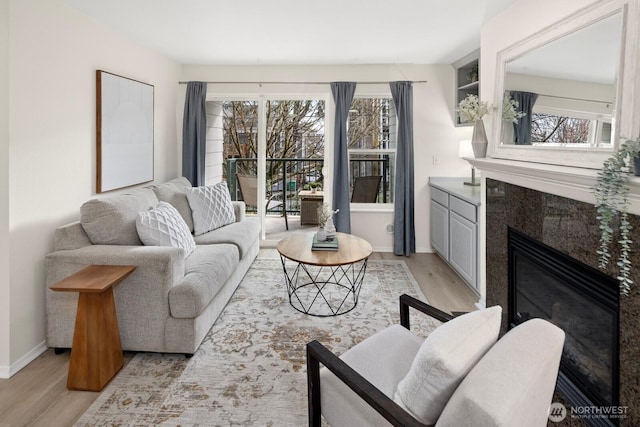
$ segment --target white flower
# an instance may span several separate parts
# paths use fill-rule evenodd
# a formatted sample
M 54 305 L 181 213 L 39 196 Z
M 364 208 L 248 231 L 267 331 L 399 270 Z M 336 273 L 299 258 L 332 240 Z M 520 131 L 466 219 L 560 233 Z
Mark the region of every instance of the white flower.
M 324 226 L 328 219 L 332 217 L 335 214 L 339 212 L 339 209 L 332 211 L 328 203 L 325 203 L 320 206 L 318 206 L 317 211 L 317 215 L 318 223 L 320 226 Z
M 476 95 L 470 94 L 463 100 L 460 102 L 457 109 L 462 119 L 468 122 L 474 122 L 481 119 L 496 108 L 493 106 L 489 106 L 487 102 L 481 101 L 479 99 Z
M 518 123 L 520 118 L 526 115 L 523 111 L 518 111 L 519 105 L 518 101 L 511 99 L 509 94 L 505 93 L 503 100 L 502 119 L 509 122 L 514 123 Z

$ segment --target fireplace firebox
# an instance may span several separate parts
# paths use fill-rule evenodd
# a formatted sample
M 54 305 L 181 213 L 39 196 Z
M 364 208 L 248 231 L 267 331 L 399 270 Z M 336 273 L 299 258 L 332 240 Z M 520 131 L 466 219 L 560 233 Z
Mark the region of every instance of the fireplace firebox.
M 618 284 L 615 279 L 509 227 L 508 240 L 509 323 L 513 326 L 532 318 L 543 318 L 564 329 L 566 336 L 557 388 L 575 406 L 619 406 L 619 318 Z M 611 425 L 609 420 L 604 420 L 605 425 Z

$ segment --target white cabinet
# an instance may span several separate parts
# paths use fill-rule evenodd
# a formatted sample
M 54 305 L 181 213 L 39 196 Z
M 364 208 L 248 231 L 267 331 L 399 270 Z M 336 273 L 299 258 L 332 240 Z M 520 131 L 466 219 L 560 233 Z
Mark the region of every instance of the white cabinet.
M 476 288 L 477 272 L 477 258 L 478 254 L 477 247 L 477 224 L 471 222 L 453 211 L 450 211 L 449 228 L 449 261 L 452 268 L 469 284 Z
M 430 213 L 431 217 L 430 228 L 431 244 L 434 250 L 440 254 L 443 258 L 448 259 L 449 255 L 449 237 L 448 233 L 449 227 L 449 210 L 435 201 L 431 199 L 431 209 Z
M 478 263 L 479 249 L 479 219 L 480 191 L 479 187 L 464 186 L 462 178 L 431 178 L 429 182 L 430 193 L 430 234 L 432 247 L 471 288 L 479 293 L 479 267 Z

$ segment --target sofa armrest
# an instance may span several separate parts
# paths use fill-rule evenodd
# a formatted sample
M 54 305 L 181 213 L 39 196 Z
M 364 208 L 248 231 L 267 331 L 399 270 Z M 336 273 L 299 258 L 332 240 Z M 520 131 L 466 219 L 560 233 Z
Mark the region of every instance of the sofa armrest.
M 232 201 L 232 203 L 234 210 L 236 222 L 240 222 L 245 219 L 246 210 L 246 206 L 244 201 Z
M 110 265 L 134 265 L 138 268 L 113 289 L 123 350 L 162 351 L 164 343 L 165 324 L 169 314 L 168 294 L 172 286 L 184 276 L 185 266 L 183 251 L 177 248 L 168 247 L 101 245 L 92 245 L 77 249 L 56 251 L 46 256 L 45 265 L 46 282 L 47 344 L 53 347 L 71 347 L 78 297 L 76 293 L 54 292 L 47 288 L 57 282 L 89 265 L 95 264 Z

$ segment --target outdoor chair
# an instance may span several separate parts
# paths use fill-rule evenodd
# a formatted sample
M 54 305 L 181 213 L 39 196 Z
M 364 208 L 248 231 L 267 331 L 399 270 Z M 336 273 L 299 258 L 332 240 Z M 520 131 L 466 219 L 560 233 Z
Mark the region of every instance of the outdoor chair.
M 380 176 L 365 176 L 361 177 L 356 177 L 354 180 L 351 203 L 376 203 L 377 198 L 382 177 Z
M 330 426 L 506 426 L 546 426 L 557 377 L 564 340 L 564 331 L 544 319 L 532 319 L 517 326 L 497 340 L 503 311 L 497 306 L 454 317 L 407 295 L 400 296 L 400 325 L 393 325 L 366 339 L 338 357 L 316 340 L 307 344 L 307 361 L 309 426 L 321 426 L 321 414 Z M 409 306 L 444 323 L 423 339 L 409 330 Z
M 237 174 L 237 179 L 242 197 L 247 207 L 258 208 L 257 176 L 254 176 L 241 174 Z M 272 194 L 268 199 L 264 201 L 265 207 L 265 211 L 273 210 L 280 207 L 285 221 L 286 230 L 289 230 L 288 223 L 288 219 L 286 209 L 286 204 L 282 201 L 272 199 L 275 196 Z

